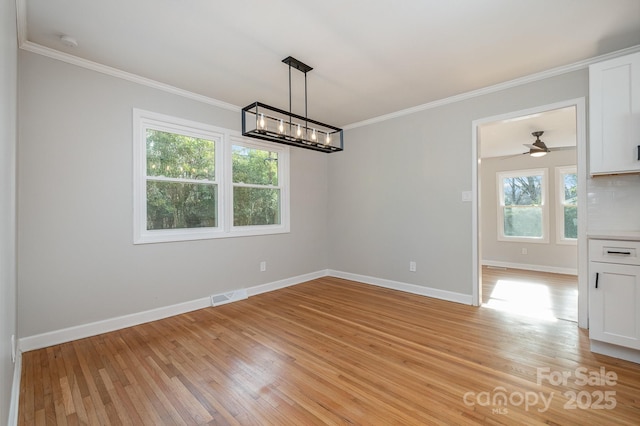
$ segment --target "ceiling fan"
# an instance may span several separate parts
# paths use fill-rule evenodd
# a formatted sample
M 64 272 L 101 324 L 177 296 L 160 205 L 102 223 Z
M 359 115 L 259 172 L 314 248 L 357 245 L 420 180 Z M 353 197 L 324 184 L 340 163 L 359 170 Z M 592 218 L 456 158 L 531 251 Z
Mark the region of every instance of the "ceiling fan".
M 514 156 L 508 157 L 509 158 L 521 155 L 529 155 L 533 157 L 541 157 L 552 151 L 556 151 L 572 149 L 575 147 L 570 146 L 549 148 L 540 138 L 544 133 L 544 131 L 536 131 L 531 133 L 537 139 L 531 144 L 522 144 L 530 150 Z
M 528 154 L 533 157 L 540 157 L 546 155 L 550 150 L 543 141 L 540 140 L 540 136 L 545 132 L 543 131 L 537 131 L 532 133 L 533 136 L 536 137 L 536 141 L 532 144 L 523 144 L 527 147 L 530 148 Z M 522 154 L 527 154 L 526 152 Z

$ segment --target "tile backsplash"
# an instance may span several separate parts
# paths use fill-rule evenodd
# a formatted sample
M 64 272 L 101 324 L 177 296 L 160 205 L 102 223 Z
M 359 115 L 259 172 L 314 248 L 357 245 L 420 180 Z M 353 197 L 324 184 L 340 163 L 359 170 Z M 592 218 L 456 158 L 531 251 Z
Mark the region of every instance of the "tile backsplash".
M 630 174 L 626 175 L 618 175 L 591 177 L 587 178 L 588 203 L 587 210 L 588 232 L 601 230 L 624 231 L 640 231 L 640 174 Z

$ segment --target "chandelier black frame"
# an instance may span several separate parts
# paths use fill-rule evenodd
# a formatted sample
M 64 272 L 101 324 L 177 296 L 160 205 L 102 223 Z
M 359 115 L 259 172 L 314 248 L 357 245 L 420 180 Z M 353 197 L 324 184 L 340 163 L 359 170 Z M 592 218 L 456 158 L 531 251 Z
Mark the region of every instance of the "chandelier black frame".
M 290 56 L 281 61 L 289 66 L 289 112 L 256 101 L 242 109 L 242 135 L 278 143 L 329 153 L 343 150 L 343 129 L 307 118 L 307 72 L 312 70 L 313 68 Z M 305 115 L 303 116 L 292 113 L 291 80 L 291 71 L 292 67 L 304 73 L 305 99 Z

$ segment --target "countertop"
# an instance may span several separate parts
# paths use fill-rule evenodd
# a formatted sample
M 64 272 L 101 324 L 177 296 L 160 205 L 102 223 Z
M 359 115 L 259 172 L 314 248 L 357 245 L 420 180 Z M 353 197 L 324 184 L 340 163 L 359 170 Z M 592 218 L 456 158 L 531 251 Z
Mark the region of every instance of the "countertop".
M 640 241 L 640 231 L 623 231 L 601 230 L 591 231 L 587 232 L 587 237 L 590 239 L 608 239 L 612 240 L 633 241 Z

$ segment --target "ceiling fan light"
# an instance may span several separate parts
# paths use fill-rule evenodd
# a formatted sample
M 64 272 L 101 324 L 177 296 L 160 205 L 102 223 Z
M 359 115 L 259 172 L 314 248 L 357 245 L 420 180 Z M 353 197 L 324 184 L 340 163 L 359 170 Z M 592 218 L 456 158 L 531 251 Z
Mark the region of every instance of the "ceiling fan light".
M 541 157 L 546 155 L 548 151 L 544 150 L 531 149 L 529 153 L 531 157 Z

